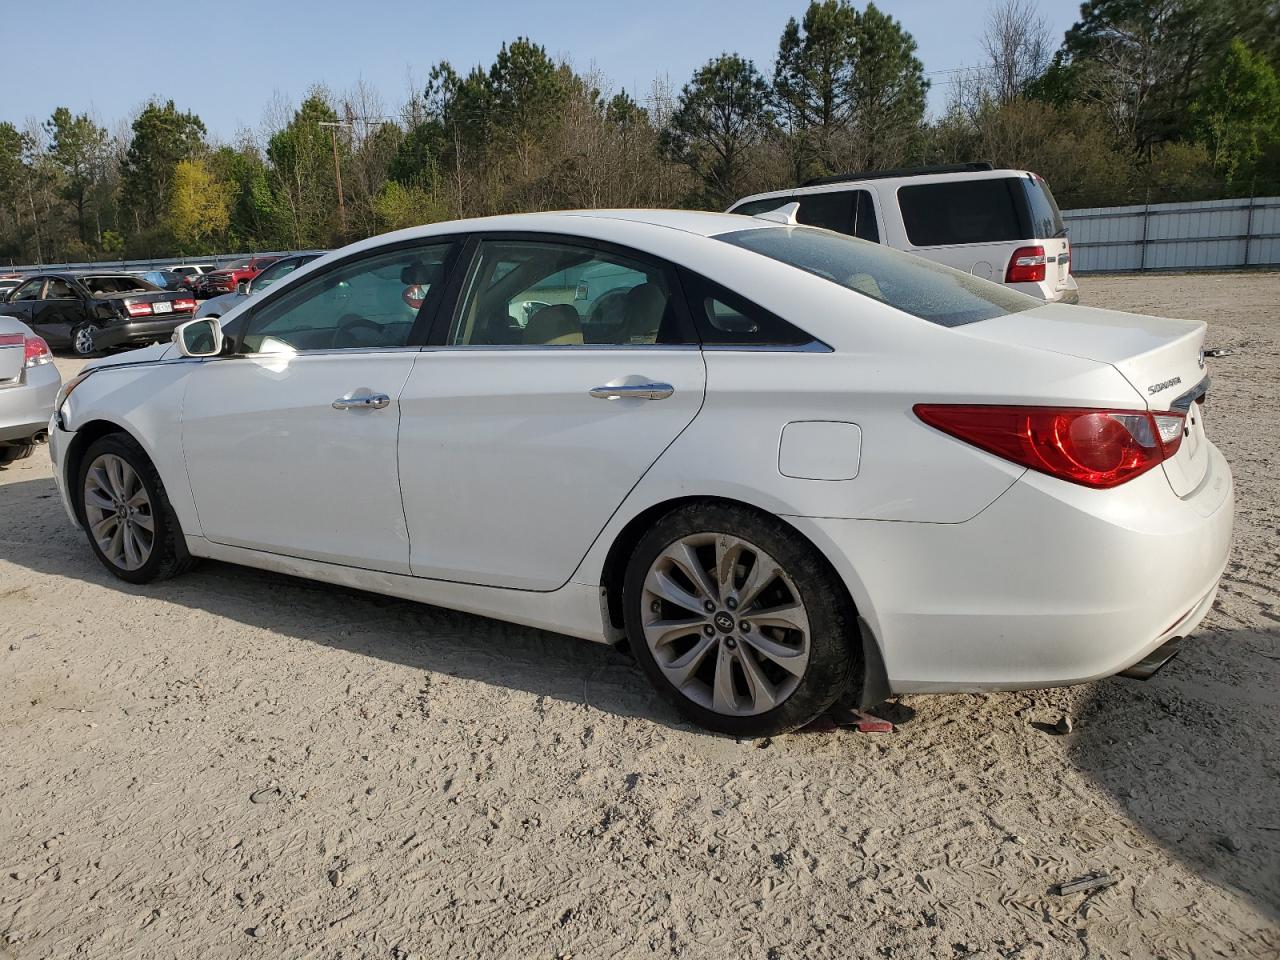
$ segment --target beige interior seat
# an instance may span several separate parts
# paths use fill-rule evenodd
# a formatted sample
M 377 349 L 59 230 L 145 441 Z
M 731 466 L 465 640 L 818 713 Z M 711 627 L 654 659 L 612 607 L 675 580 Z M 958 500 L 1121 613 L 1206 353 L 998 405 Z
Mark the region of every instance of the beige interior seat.
M 581 320 L 575 308 L 568 304 L 557 304 L 544 307 L 532 315 L 524 331 L 524 343 L 531 345 L 582 345 L 584 341 Z

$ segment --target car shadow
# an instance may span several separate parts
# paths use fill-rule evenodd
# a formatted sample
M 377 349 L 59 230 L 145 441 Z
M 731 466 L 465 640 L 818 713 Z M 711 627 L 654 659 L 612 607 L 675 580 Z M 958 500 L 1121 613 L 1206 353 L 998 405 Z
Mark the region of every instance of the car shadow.
M 1177 858 L 1280 920 L 1280 790 L 1276 732 L 1280 685 L 1271 666 L 1280 658 L 1280 630 L 1200 630 L 1159 674 L 1145 683 L 1113 677 L 1078 689 L 1073 731 L 1058 734 L 1071 761 L 1124 809 L 1132 822 Z M 66 577 L 224 617 L 255 628 L 418 669 L 484 683 L 474 717 L 478 722 L 509 706 L 509 692 L 520 691 L 687 731 L 697 731 L 655 694 L 634 662 L 611 647 L 417 603 L 222 563 L 206 562 L 189 576 L 141 588 L 114 579 L 95 560 L 79 531 L 69 527 L 51 479 L 41 478 L 0 484 L 0 560 L 43 574 Z M 912 708 L 888 703 L 882 713 L 898 723 L 909 721 Z M 1233 674 L 1224 676 L 1223 649 L 1230 650 Z M 1270 788 L 1249 793 L 1241 783 L 1268 783 Z M 912 698 L 917 709 L 927 709 L 928 698 Z
M 642 718 L 685 730 L 697 730 L 656 694 L 630 656 L 606 645 L 415 602 L 226 563 L 203 561 L 193 573 L 153 585 L 135 586 L 112 577 L 94 557 L 81 532 L 69 525 L 52 479 L 42 478 L 0 484 L 0 560 L 43 574 L 68 577 L 138 597 L 152 597 L 290 637 L 431 672 L 439 672 L 537 696 L 578 703 L 623 716 Z
M 1131 821 L 1197 873 L 1250 901 L 1275 921 L 1280 922 L 1280 726 L 1280 682 L 1273 664 L 1280 659 L 1280 628 L 1221 630 L 1203 626 L 1183 643 L 1178 656 L 1147 682 L 1110 678 L 1082 687 L 1076 705 L 1077 728 L 1065 736 L 1068 756 L 1078 768 L 1112 796 Z

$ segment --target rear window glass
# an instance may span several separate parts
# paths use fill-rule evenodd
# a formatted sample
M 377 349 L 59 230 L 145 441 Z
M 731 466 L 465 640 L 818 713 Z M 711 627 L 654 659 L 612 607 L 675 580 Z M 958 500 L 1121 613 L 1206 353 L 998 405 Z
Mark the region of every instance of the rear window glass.
M 140 277 L 120 276 L 99 276 L 97 277 L 82 277 L 81 282 L 93 295 L 110 295 L 137 292 L 151 292 L 159 290 L 157 286 Z
M 1031 309 L 1042 304 L 1039 300 L 948 267 L 862 240 L 802 226 L 742 230 L 720 235 L 716 239 L 783 262 L 929 322 L 952 327 Z
M 1038 178 L 1026 178 L 1023 182 L 1028 203 L 1031 222 L 1031 233 L 1033 238 L 1044 239 L 1066 236 L 1066 229 L 1058 207 L 1046 183 Z
M 1017 178 L 962 180 L 903 186 L 898 189 L 898 199 L 908 239 L 916 247 L 997 242 L 1030 239 L 1032 235 L 1022 213 L 1025 202 L 1021 180 Z
M 841 190 L 816 193 L 767 198 L 744 203 L 730 211 L 736 214 L 752 216 L 772 211 L 792 202 L 799 202 L 800 206 L 796 219 L 800 224 L 824 228 L 874 241 L 880 240 L 873 201 L 867 190 Z

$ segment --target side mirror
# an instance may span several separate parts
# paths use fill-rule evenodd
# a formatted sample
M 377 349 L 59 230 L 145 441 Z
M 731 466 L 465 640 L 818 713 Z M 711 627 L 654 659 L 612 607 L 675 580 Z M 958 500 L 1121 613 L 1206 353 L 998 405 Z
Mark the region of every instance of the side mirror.
M 243 296 L 247 296 L 250 294 L 251 290 L 252 281 L 247 279 L 243 279 L 237 282 L 237 293 Z
M 187 321 L 174 328 L 173 341 L 176 345 L 180 356 L 196 358 L 217 356 L 222 352 L 224 339 L 219 318 L 207 317 Z

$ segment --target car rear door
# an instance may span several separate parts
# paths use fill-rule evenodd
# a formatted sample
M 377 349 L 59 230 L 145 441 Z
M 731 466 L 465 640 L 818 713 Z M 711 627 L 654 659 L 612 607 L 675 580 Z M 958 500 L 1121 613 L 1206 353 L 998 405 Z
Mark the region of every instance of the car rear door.
M 46 284 L 40 300 L 33 305 L 32 325 L 49 343 L 65 344 L 71 341 L 71 331 L 84 319 L 85 309 L 83 295 L 71 281 L 52 276 Z
M 411 546 L 411 571 L 420 577 L 532 590 L 553 590 L 564 584 L 629 491 L 702 408 L 706 368 L 671 268 L 636 253 L 583 240 L 506 235 L 469 243 L 467 272 L 459 274 L 458 306 L 446 327 L 440 317 L 432 343 L 418 359 L 401 396 L 400 475 Z

